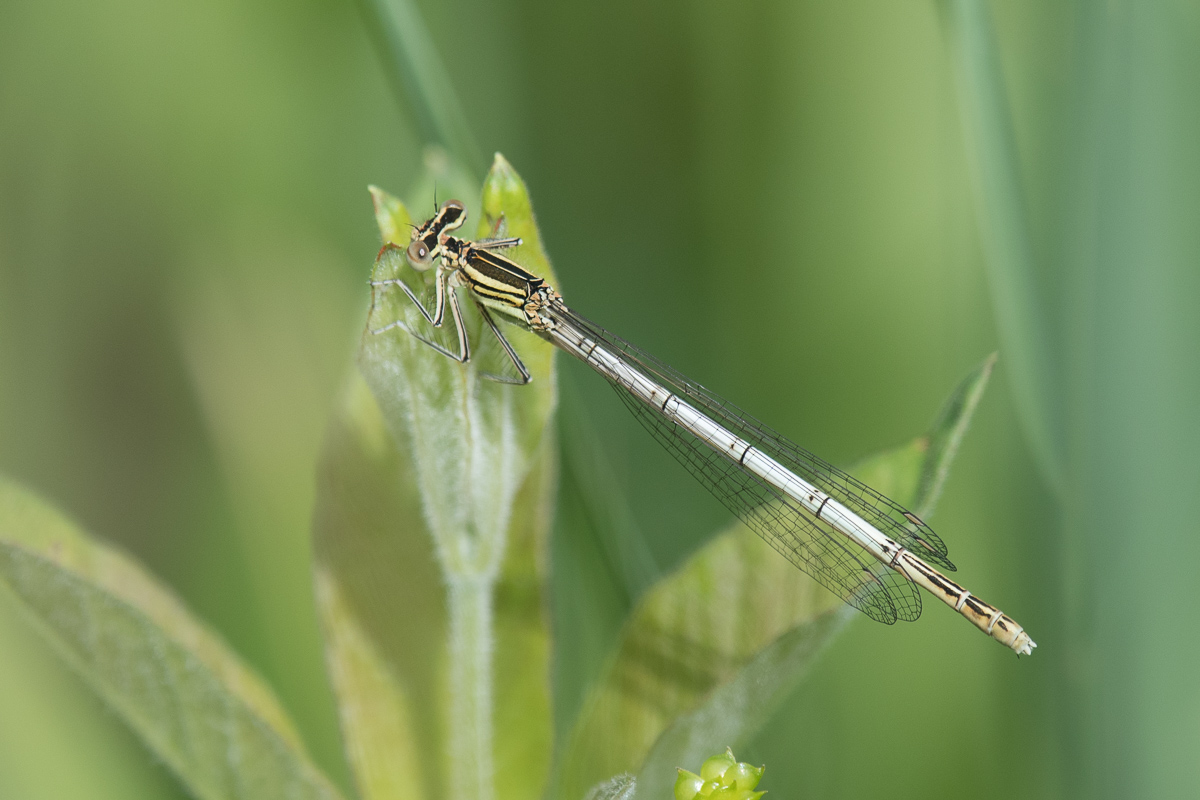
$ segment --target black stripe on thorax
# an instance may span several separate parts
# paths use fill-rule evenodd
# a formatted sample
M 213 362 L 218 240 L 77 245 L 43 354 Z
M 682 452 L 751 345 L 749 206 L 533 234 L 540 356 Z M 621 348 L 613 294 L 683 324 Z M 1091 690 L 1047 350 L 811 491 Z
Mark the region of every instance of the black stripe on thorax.
M 536 276 L 526 271 L 514 262 L 500 255 L 484 250 L 473 248 L 466 259 L 467 268 L 493 281 L 507 285 L 520 290 L 527 296 L 531 295 L 545 283 Z
M 494 289 L 486 285 L 478 283 L 472 283 L 470 288 L 473 293 L 483 298 L 488 299 L 495 300 L 514 308 L 520 308 L 524 306 L 527 300 L 526 296 L 520 293 Z

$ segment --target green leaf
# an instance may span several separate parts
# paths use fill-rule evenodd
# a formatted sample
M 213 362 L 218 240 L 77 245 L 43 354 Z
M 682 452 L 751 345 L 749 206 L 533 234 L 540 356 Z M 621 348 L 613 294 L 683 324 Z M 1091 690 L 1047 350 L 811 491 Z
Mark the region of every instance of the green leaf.
M 927 452 L 922 464 L 919 483 L 911 496 L 898 492 L 891 496 L 904 498 L 900 501 L 921 517 L 932 515 L 949 473 L 950 466 L 957 454 L 978 405 L 982 398 L 999 355 L 993 352 L 964 378 L 947 399 L 926 436 Z
M 541 793 L 548 772 L 552 730 L 549 687 L 550 629 L 544 609 L 548 535 L 556 471 L 554 438 L 547 425 L 556 401 L 551 346 L 509 325 L 502 328 L 533 376 L 530 386 L 503 385 L 481 378 L 473 362 L 459 365 L 398 328 L 376 336 L 369 331 L 398 318 L 415 327 L 425 324 L 404 293 L 378 291 L 362 340 L 359 378 L 350 383 L 330 430 L 320 469 L 315 530 L 318 603 L 327 633 L 327 654 L 353 773 L 364 800 L 417 796 L 435 798 L 461 793 L 484 795 L 494 777 L 495 798 L 528 797 Z M 462 194 L 483 235 L 521 236 L 526 244 L 508 253 L 539 275 L 551 275 L 523 182 L 499 155 L 477 203 Z M 402 202 L 375 188 L 376 215 L 385 239 L 407 243 L 410 218 Z M 478 317 L 468 322 L 473 338 L 483 334 Z M 377 270 L 375 279 L 393 277 Z M 490 736 L 491 724 L 503 735 Z M 383 269 L 408 266 L 392 262 Z
M 639 787 L 648 779 L 651 793 L 669 792 L 679 764 L 699 763 L 711 752 L 741 742 L 743 728 L 766 721 L 761 682 L 775 679 L 790 688 L 810 658 L 840 625 L 843 617 L 826 614 L 843 604 L 776 553 L 762 539 L 738 523 L 713 540 L 645 596 L 626 625 L 616 654 L 599 685 L 589 695 L 572 733 L 560 779 L 559 798 L 581 797 L 587 788 L 607 776 L 624 771 L 639 771 Z M 758 654 L 790 630 L 793 637 L 766 653 L 756 667 Z M 778 692 L 765 692 L 771 702 Z
M 582 797 L 588 787 L 613 774 L 636 770 L 638 791 L 651 796 L 668 796 L 679 765 L 698 763 L 712 753 L 747 741 L 795 687 L 823 648 L 856 613 L 776 553 L 758 536 L 738 522 L 714 539 L 644 596 L 622 631 L 618 648 L 577 718 L 556 776 L 560 798 Z M 852 471 L 904 505 L 918 505 L 929 513 L 990 374 L 995 357 L 989 357 L 954 390 L 928 434 L 863 461 Z
M 677 764 L 693 763 L 723 743 L 739 745 L 748 739 L 799 684 L 815 660 L 848 620 L 859 612 L 842 605 L 788 630 L 764 647 L 726 681 L 718 684 L 698 706 L 677 718 L 658 738 L 638 773 L 639 785 L 656 795 L 673 785 Z
M 194 795 L 205 800 L 232 798 L 339 798 L 339 793 L 310 761 L 290 720 L 268 687 L 213 633 L 193 617 L 177 598 L 125 554 L 93 540 L 39 498 L 9 482 L 0 480 L 0 583 L 12 591 L 37 628 L 163 762 L 167 764 Z

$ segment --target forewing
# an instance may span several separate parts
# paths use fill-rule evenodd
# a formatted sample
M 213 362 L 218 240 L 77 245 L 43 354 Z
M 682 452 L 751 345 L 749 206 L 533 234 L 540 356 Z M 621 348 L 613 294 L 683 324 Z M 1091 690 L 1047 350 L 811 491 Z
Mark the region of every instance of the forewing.
M 883 565 L 862 548 L 815 517 L 793 499 L 715 451 L 698 438 L 644 404 L 617 380 L 610 380 L 625 405 L 660 444 L 728 508 L 786 559 L 874 620 L 892 625 L 897 619 L 914 620 L 920 615 L 921 601 L 916 586 Z M 632 363 L 644 367 L 640 351 L 570 311 L 572 323 L 584 329 L 592 338 L 624 353 Z M 686 384 L 653 370 L 646 370 L 682 397 L 687 397 Z
M 923 559 L 948 571 L 955 571 L 956 567 L 948 558 L 948 549 L 944 542 L 923 520 L 894 501 L 851 476 L 817 457 L 750 418 L 749 423 L 757 440 L 755 446 L 810 482 L 815 484 L 870 523 L 876 528 Z M 702 389 L 707 397 L 706 404 L 711 403 L 714 396 Z
M 892 625 L 897 619 L 914 620 L 920 615 L 921 601 L 915 586 L 877 561 L 855 543 L 832 530 L 789 497 L 731 461 L 718 454 L 696 437 L 664 418 L 640 401 L 618 383 L 611 381 L 626 406 L 659 443 L 731 511 L 778 552 L 825 587 L 877 621 Z
M 925 522 L 894 501 L 787 439 L 731 403 L 721 398 L 640 349 L 587 321 L 586 326 L 646 372 L 715 420 L 810 483 L 815 485 L 846 506 L 882 532 L 923 559 L 948 571 L 955 571 L 955 566 L 948 558 L 948 547 Z

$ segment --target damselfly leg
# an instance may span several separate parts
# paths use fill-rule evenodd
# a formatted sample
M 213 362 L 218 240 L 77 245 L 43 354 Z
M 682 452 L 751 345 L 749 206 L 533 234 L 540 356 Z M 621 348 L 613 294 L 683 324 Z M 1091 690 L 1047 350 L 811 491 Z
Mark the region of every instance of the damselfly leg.
M 442 240 L 445 232 L 461 225 L 466 212 L 458 201 L 447 201 L 432 219 L 413 230 L 411 243 L 404 249 L 393 243 L 386 244 L 377 256 L 375 274 L 395 276 L 369 281 L 372 288 L 371 316 L 376 311 L 375 294 L 377 290 L 399 287 L 420 314 L 420 319 L 396 319 L 383 326 L 369 329 L 370 334 L 377 335 L 399 328 L 442 355 L 464 364 L 475 360 L 480 376 L 498 382 L 519 385 L 527 384 L 532 378 L 516 351 L 485 306 L 476 299 L 474 305 L 481 318 L 481 323 L 468 324 L 455 289 L 462 285 L 458 270 L 448 266 L 442 256 Z M 493 251 L 519 246 L 523 243 L 519 237 L 486 240 L 476 244 L 480 250 Z M 477 330 L 480 340 L 473 349 L 470 330 Z M 430 326 L 424 333 L 413 326 L 422 322 Z M 451 323 L 446 326 L 447 306 Z
M 475 304 L 486 325 L 494 336 L 490 339 L 501 346 L 507 359 L 507 363 L 517 370 L 519 377 L 483 371 L 480 372 L 484 377 L 497 382 L 518 385 L 526 385 L 532 380 L 531 375 L 512 345 L 504 335 L 488 310 L 483 304 L 476 300 Z
M 440 268 L 434 276 L 434 288 L 435 294 L 432 311 L 426 308 L 424 303 L 414 290 L 407 285 L 403 279 L 398 278 L 370 281 L 369 285 L 375 288 L 394 286 L 400 287 L 428 322 L 435 327 L 441 327 L 444 320 L 448 273 Z M 388 243 L 381 250 L 376 264 L 391 262 L 403 263 L 403 252 L 396 244 Z M 404 327 L 401 321 L 395 321 L 382 328 L 371 330 L 375 335 L 397 327 Z

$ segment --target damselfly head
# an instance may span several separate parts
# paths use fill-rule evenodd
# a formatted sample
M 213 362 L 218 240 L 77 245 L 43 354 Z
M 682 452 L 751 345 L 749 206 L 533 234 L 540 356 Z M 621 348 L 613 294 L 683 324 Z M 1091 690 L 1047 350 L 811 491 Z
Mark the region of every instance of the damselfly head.
M 432 217 L 419 227 L 414 228 L 411 236 L 412 240 L 406 252 L 410 264 L 417 270 L 425 270 L 430 268 L 434 260 L 439 254 L 441 247 L 441 238 L 445 233 L 461 226 L 465 220 L 467 212 L 462 203 L 456 200 L 449 200 L 443 204 Z

